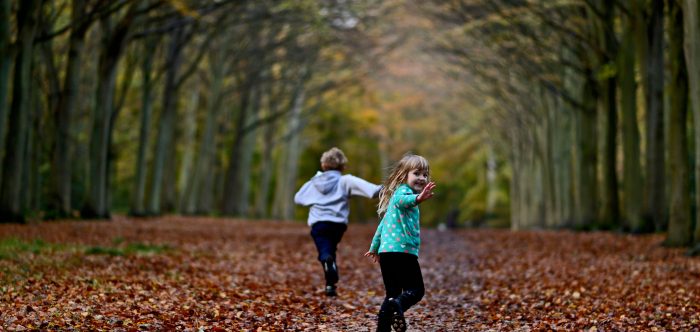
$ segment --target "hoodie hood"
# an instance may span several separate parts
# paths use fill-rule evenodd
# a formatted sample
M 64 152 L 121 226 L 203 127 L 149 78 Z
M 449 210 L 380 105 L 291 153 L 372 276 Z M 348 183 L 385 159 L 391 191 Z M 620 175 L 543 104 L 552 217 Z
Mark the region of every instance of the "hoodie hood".
M 319 192 L 323 194 L 327 194 L 335 190 L 341 177 L 341 172 L 334 170 L 330 170 L 323 172 L 318 172 L 311 180 L 314 186 Z

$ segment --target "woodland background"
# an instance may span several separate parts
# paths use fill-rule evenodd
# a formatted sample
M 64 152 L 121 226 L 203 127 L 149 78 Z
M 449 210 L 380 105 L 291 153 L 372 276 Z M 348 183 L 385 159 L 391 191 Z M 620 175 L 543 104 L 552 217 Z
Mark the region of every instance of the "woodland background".
M 692 246 L 700 240 L 700 225 L 697 221 L 700 140 L 698 95 L 698 5 L 692 0 L 564 1 L 196 1 L 4 0 L 0 2 L 0 130 L 1 165 L 0 218 L 4 222 L 66 218 L 109 218 L 114 212 L 147 217 L 167 214 L 236 216 L 249 218 L 302 219 L 305 212 L 291 203 L 294 191 L 318 169 L 318 155 L 331 146 L 341 146 L 349 156 L 351 173 L 379 183 L 390 164 L 408 151 L 425 155 L 432 163 L 434 179 L 442 185 L 437 207 L 426 214 L 425 225 L 498 226 L 516 229 L 543 228 L 612 229 L 638 233 L 668 231 L 667 245 Z M 353 203 L 354 221 L 375 221 L 372 203 Z
M 0 0 L 0 311 L 0 327 L 5 329 L 206 330 L 368 330 L 382 295 L 378 268 L 361 258 L 377 222 L 375 200 L 352 200 L 351 227 L 340 248 L 341 282 L 338 299 L 325 299 L 319 289 L 321 275 L 305 223 L 307 210 L 293 205 L 293 193 L 318 170 L 320 153 L 336 145 L 349 157 L 348 172 L 379 184 L 395 161 L 408 151 L 426 156 L 439 189 L 434 199 L 421 208 L 424 242 L 421 259 L 429 295 L 407 316 L 413 330 L 698 330 L 700 264 L 690 256 L 700 253 L 700 157 L 700 6 L 696 0 L 328 0 Z

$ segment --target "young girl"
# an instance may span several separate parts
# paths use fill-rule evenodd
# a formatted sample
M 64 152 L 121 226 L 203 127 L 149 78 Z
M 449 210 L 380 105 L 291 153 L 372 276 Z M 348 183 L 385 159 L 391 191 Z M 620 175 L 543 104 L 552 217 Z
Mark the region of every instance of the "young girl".
M 426 159 L 420 156 L 408 154 L 399 161 L 391 172 L 379 194 L 380 200 L 378 207 L 378 213 L 383 216 L 374 236 L 369 251 L 364 255 L 379 261 L 386 294 L 378 315 L 377 331 L 390 331 L 392 327 L 396 331 L 406 331 L 407 326 L 403 315 L 405 311 L 421 300 L 424 294 L 424 286 L 418 259 L 420 245 L 419 204 L 433 196 L 434 183 L 429 181 L 429 165 Z

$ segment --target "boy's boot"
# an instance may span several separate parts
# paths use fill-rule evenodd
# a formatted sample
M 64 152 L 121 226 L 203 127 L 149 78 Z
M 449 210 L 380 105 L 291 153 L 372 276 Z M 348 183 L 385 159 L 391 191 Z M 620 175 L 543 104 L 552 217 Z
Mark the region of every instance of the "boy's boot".
M 391 312 L 380 310 L 377 317 L 377 325 L 376 332 L 391 332 Z
M 335 285 L 338 281 L 338 275 L 336 263 L 333 259 L 329 257 L 329 258 L 322 262 L 323 267 L 324 269 L 324 273 L 326 281 L 326 287 L 325 291 L 327 296 L 336 296 L 337 294 Z
M 388 300 L 389 302 L 389 306 L 391 314 L 391 327 L 397 332 L 406 332 L 407 326 L 404 316 L 404 312 L 400 302 L 398 298 L 394 299 L 393 298 Z
M 335 285 L 327 285 L 325 289 L 325 294 L 328 296 L 337 296 L 336 287 Z
M 338 269 L 335 261 L 331 256 L 324 261 L 322 263 L 324 270 L 325 277 L 327 285 L 334 285 L 338 282 L 339 278 L 338 273 Z

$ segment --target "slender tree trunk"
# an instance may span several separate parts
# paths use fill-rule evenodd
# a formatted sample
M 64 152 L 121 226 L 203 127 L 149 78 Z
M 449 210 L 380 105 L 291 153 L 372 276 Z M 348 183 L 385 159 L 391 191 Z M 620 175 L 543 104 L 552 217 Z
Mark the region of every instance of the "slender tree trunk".
M 526 224 L 526 229 L 532 229 L 537 228 L 541 229 L 544 225 L 544 192 L 541 159 L 538 155 L 539 141 L 536 131 L 531 134 L 534 145 L 533 148 L 528 150 L 526 169 L 527 178 L 534 182 L 528 189 L 529 191 L 527 195 L 529 200 L 528 205 L 528 214 Z
M 164 195 L 163 190 L 165 181 L 175 181 L 170 177 L 164 176 L 166 165 L 170 168 L 173 168 L 172 164 L 168 161 L 172 161 L 173 141 L 175 129 L 175 120 L 177 113 L 177 106 L 175 99 L 177 95 L 176 86 L 177 73 L 181 60 L 181 43 L 184 31 L 181 28 L 174 31 L 171 36 L 170 45 L 166 59 L 167 68 L 163 93 L 163 105 L 159 122 L 159 126 L 153 168 L 152 186 L 151 191 L 149 209 L 150 214 L 160 214 L 164 208 L 168 211 L 172 210 L 174 206 L 170 206 L 171 202 L 163 201 Z
M 511 216 L 510 229 L 516 231 L 521 229 L 520 220 L 521 220 L 520 215 L 521 211 L 520 207 L 522 198 L 520 194 L 520 179 L 522 178 L 520 170 L 520 165 L 518 153 L 518 143 L 514 136 L 510 137 L 511 149 L 510 163 L 512 171 L 510 182 L 510 196 Z
M 182 143 L 184 147 L 182 154 L 182 162 L 178 182 L 178 190 L 181 194 L 179 211 L 186 211 L 187 199 L 188 195 L 186 191 L 188 190 L 188 183 L 190 183 L 194 173 L 193 166 L 196 144 L 197 118 L 197 112 L 199 104 L 199 96 L 200 90 L 198 84 L 194 84 L 190 95 L 189 104 L 185 111 L 184 122 L 184 129 L 182 137 Z
M 583 100 L 585 109 L 580 113 L 580 131 L 579 142 L 581 154 L 580 167 L 580 177 L 578 181 L 579 186 L 578 190 L 580 218 L 576 220 L 575 228 L 584 229 L 589 228 L 594 224 L 597 207 L 597 143 L 596 125 L 597 121 L 596 102 L 597 98 L 594 89 L 595 83 L 589 73 L 586 77 L 583 89 Z
M 114 107 L 115 107 L 114 99 L 116 83 L 116 78 L 118 61 L 125 47 L 131 25 L 135 16 L 135 11 L 141 3 L 133 3 L 117 25 L 113 26 L 110 17 L 106 17 L 101 20 L 103 35 L 103 44 L 100 50 L 98 69 L 98 79 L 96 93 L 96 99 L 90 143 L 90 160 L 88 186 L 88 190 L 82 210 L 82 218 L 109 218 L 110 214 L 109 208 L 108 193 L 108 169 L 111 137 L 110 137 Z
M 603 195 L 600 220 L 606 228 L 614 227 L 619 223 L 619 208 L 618 185 L 616 170 L 617 125 L 616 92 L 617 85 L 615 78 L 610 78 L 605 81 L 602 88 L 603 92 L 600 101 L 601 105 L 601 113 L 605 115 L 603 130 L 603 181 Z
M 75 111 L 80 79 L 84 41 L 88 25 L 81 22 L 84 18 L 86 6 L 85 0 L 73 0 L 71 13 L 74 24 L 70 33 L 68 54 L 63 87 L 54 114 L 56 131 L 51 173 L 51 192 L 49 196 L 51 209 L 57 213 L 57 217 L 70 216 L 72 204 L 71 200 L 72 166 L 71 148 L 72 134 L 71 125 Z
M 153 108 L 153 98 L 152 93 L 153 89 L 152 76 L 151 72 L 152 70 L 155 53 L 151 47 L 157 44 L 157 41 L 153 39 L 147 39 L 144 45 L 144 50 L 141 64 L 142 80 L 141 120 L 140 124 L 138 152 L 136 166 L 136 176 L 134 186 L 133 197 L 131 203 L 130 214 L 136 216 L 143 216 L 147 214 L 145 209 L 146 195 L 147 159 L 147 150 L 149 145 Z
M 245 216 L 249 215 L 252 211 L 249 207 L 249 197 L 252 159 L 255 146 L 258 128 L 250 128 L 245 132 L 241 146 L 240 160 L 238 174 L 239 189 L 236 196 L 236 214 Z M 260 92 L 259 87 L 255 87 L 252 92 L 248 121 L 248 126 L 255 122 L 258 118 L 260 103 Z
M 30 99 L 32 62 L 34 47 L 34 38 L 37 27 L 39 9 L 41 1 L 37 0 L 20 1 L 17 21 L 18 27 L 18 50 L 15 60 L 15 65 L 12 103 L 9 115 L 9 130 L 6 142 L 5 156 L 3 160 L 2 186 L 0 190 L 0 221 L 24 221 L 22 193 L 24 174 L 27 170 L 26 149 L 28 126 L 31 100 Z
M 557 114 L 558 120 L 556 144 L 558 144 L 557 154 L 556 158 L 557 162 L 557 178 L 556 182 L 559 186 L 558 193 L 560 196 L 560 220 L 559 224 L 563 227 L 572 227 L 575 219 L 575 207 L 574 190 L 577 186 L 575 180 L 576 179 L 575 148 L 574 144 L 576 135 L 576 130 L 574 122 L 576 109 L 565 100 L 559 100 L 560 110 Z M 572 68 L 568 67 L 563 70 L 562 79 L 565 91 L 572 96 L 576 96 L 577 86 L 577 74 Z M 564 49 L 563 58 L 574 63 L 576 60 L 570 49 Z
M 620 93 L 620 104 L 622 116 L 623 169 L 623 202 L 624 210 L 622 219 L 624 228 L 628 230 L 639 230 L 642 226 L 641 214 L 642 190 L 643 186 L 640 161 L 640 136 L 638 127 L 636 94 L 637 90 L 635 67 L 634 38 L 634 23 L 633 18 L 625 18 L 624 23 L 624 32 L 618 60 Z
M 688 158 L 689 154 L 687 136 L 688 79 L 683 49 L 684 34 L 682 25 L 683 17 L 680 5 L 675 1 L 669 1 L 669 18 L 674 24 L 669 24 L 669 60 L 671 71 L 670 93 L 669 138 L 668 146 L 669 150 L 670 186 L 670 200 L 668 236 L 664 244 L 671 246 L 687 246 L 691 244 L 693 239 L 690 205 L 690 167 Z
M 616 95 L 617 83 L 616 73 L 609 73 L 600 79 L 598 88 L 599 94 L 597 99 L 599 111 L 601 115 L 600 121 L 602 138 L 600 147 L 602 171 L 601 176 L 602 180 L 599 221 L 601 227 L 608 228 L 615 226 L 619 221 L 619 206 L 618 187 L 616 170 L 617 124 L 617 99 Z M 596 8 L 598 14 L 593 14 L 592 32 L 593 40 L 599 47 L 600 51 L 592 53 L 591 57 L 594 61 L 597 70 L 613 64 L 615 60 L 616 44 L 613 19 L 614 3 L 610 1 L 602 0 L 594 2 L 592 6 Z
M 556 129 L 557 135 L 555 139 L 559 143 L 556 143 L 557 149 L 555 158 L 556 172 L 555 182 L 557 186 L 556 192 L 558 200 L 558 216 L 557 225 L 560 227 L 568 227 L 572 221 L 573 217 L 572 177 L 572 153 L 571 148 L 573 141 L 571 118 L 572 114 L 571 110 L 560 110 L 557 115 L 558 119 L 558 127 Z
M 555 124 L 553 114 L 556 108 L 556 103 L 550 95 L 541 88 L 541 94 L 543 117 L 543 121 L 539 124 L 538 136 L 540 155 L 540 166 L 542 193 L 542 214 L 541 227 L 546 228 L 554 228 L 556 225 L 556 213 L 557 207 L 555 199 L 554 168 L 552 136 Z
M 567 226 L 574 228 L 578 227 L 584 219 L 583 202 L 584 198 L 580 196 L 583 194 L 581 180 L 583 179 L 582 170 L 583 163 L 582 150 L 583 144 L 581 136 L 582 136 L 582 128 L 580 119 L 584 116 L 579 111 L 572 114 L 573 118 L 572 125 L 572 133 L 573 137 L 572 144 L 572 187 L 573 209 L 572 218 Z
M 240 189 L 237 184 L 241 160 L 240 155 L 242 148 L 244 134 L 243 129 L 247 121 L 250 98 L 252 86 L 251 85 L 252 82 L 248 82 L 244 87 L 241 94 L 241 100 L 235 124 L 233 144 L 230 149 L 229 162 L 226 172 L 226 176 L 222 209 L 222 213 L 231 216 L 240 216 L 239 211 L 237 211 L 237 202 L 238 193 Z
M 24 152 L 24 156 L 27 166 L 24 172 L 22 182 L 25 184 L 22 189 L 22 200 L 24 203 L 23 209 L 29 211 L 36 211 L 40 210 L 41 199 L 43 195 L 41 190 L 42 186 L 42 178 L 40 169 L 40 165 L 49 160 L 43 160 L 41 150 L 41 141 L 37 139 L 37 133 L 41 131 L 41 122 L 40 120 L 42 109 L 38 106 L 41 105 L 40 100 L 39 91 L 35 86 L 30 89 L 30 100 L 27 131 L 26 136 L 26 148 Z
M 498 166 L 495 154 L 493 150 L 492 142 L 486 142 L 487 155 L 486 170 L 486 184 L 487 188 L 486 197 L 486 208 L 485 210 L 486 218 L 493 218 L 495 215 L 495 210 L 497 202 L 498 189 L 497 176 L 497 168 Z
M 225 179 L 225 172 L 222 158 L 215 152 L 224 150 L 224 144 L 223 140 L 216 140 L 213 148 L 214 152 L 212 154 L 213 158 L 210 162 L 211 168 L 207 170 L 203 179 L 201 194 L 198 198 L 197 207 L 198 214 L 207 214 L 213 212 L 215 206 L 220 206 L 219 203 L 223 194 Z M 221 123 L 216 129 L 216 136 L 223 137 L 228 131 L 226 124 L 229 120 L 226 114 L 221 121 Z
M 644 217 L 652 222 L 648 225 L 659 231 L 666 229 L 665 161 L 664 146 L 663 101 L 664 71 L 663 50 L 664 0 L 652 0 L 652 7 L 650 21 L 648 28 L 649 51 L 646 58 L 647 78 L 645 82 L 647 111 L 646 116 L 646 137 L 647 147 L 646 160 L 645 205 Z M 649 231 L 652 229 L 643 229 L 640 231 Z
M 11 37 L 11 0 L 0 0 L 0 174 L 2 174 L 3 164 L 3 157 L 5 153 L 5 139 L 7 124 L 7 119 L 9 111 L 9 104 L 7 98 L 9 91 L 9 81 L 10 69 L 13 55 Z M 2 186 L 2 178 L 0 175 L 0 186 Z
M 288 127 L 288 135 L 283 153 L 282 161 L 279 166 L 279 173 L 277 179 L 277 189 L 275 193 L 273 216 L 278 219 L 289 220 L 293 218 L 294 212 L 293 196 L 296 189 L 295 186 L 297 178 L 298 162 L 302 149 L 299 134 L 302 127 L 301 118 L 301 114 L 305 100 L 305 91 L 304 87 L 306 78 L 306 74 L 302 74 L 301 80 L 295 90 L 294 95 L 294 100 L 289 118 Z
M 684 49 L 689 83 L 689 92 L 690 106 L 692 111 L 693 123 L 694 146 L 695 148 L 694 155 L 695 165 L 694 173 L 695 183 L 695 204 L 696 209 L 700 208 L 700 166 L 700 6 L 696 0 L 683 0 Z M 695 213 L 694 244 L 700 253 L 700 213 Z
M 277 127 L 276 122 L 271 122 L 264 127 L 263 132 L 263 139 L 262 154 L 260 166 L 260 181 L 256 201 L 256 211 L 255 215 L 260 218 L 269 216 L 269 192 L 274 166 L 272 155 L 272 153 L 274 146 L 274 135 Z M 276 108 L 273 105 L 272 98 L 268 93 L 267 102 L 268 100 L 267 107 L 268 113 L 272 114 Z
M 109 213 L 107 206 L 107 168 L 109 145 L 108 135 L 113 104 L 117 64 L 118 60 L 109 48 L 110 31 L 112 30 L 110 18 L 104 18 L 102 22 L 104 37 L 104 45 L 100 51 L 97 88 L 92 131 L 90 143 L 90 163 L 89 188 L 82 214 L 83 218 L 109 218 Z
M 211 204 L 207 202 L 204 198 L 208 197 L 213 190 L 208 179 L 211 178 L 214 167 L 214 161 L 216 150 L 216 134 L 218 130 L 217 121 L 219 119 L 222 106 L 223 94 L 222 96 L 223 81 L 225 73 L 224 66 L 222 61 L 225 56 L 223 50 L 217 50 L 212 52 L 209 60 L 209 64 L 211 79 L 208 89 L 209 93 L 207 99 L 207 113 L 199 144 L 198 155 L 193 173 L 193 177 L 190 180 L 189 189 L 185 191 L 186 202 L 184 212 L 190 214 L 196 213 L 201 214 L 209 214 Z

